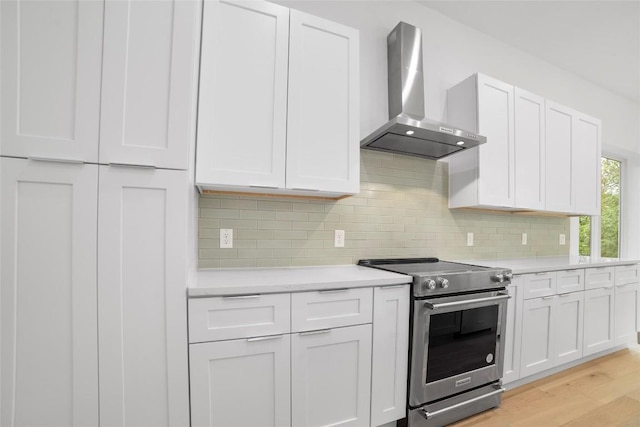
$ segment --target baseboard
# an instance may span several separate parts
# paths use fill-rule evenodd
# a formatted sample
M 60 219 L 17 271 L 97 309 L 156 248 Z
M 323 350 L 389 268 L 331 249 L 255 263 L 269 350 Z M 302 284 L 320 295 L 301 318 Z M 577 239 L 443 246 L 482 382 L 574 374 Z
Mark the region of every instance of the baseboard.
M 628 345 L 620 345 L 611 348 L 565 364 L 537 373 L 533 375 L 510 382 L 503 385 L 508 391 L 518 387 L 543 378 L 563 371 L 601 357 L 629 347 Z M 640 331 L 638 337 L 640 342 Z

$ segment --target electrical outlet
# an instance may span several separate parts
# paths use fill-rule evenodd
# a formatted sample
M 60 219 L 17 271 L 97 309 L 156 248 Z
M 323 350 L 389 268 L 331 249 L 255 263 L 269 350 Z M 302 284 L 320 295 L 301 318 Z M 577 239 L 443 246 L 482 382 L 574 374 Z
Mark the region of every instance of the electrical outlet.
M 566 238 L 565 234 L 559 234 L 559 245 L 565 245 L 566 243 Z
M 522 245 L 527 245 L 527 239 L 528 241 L 527 236 L 528 238 L 527 233 L 522 233 Z
M 220 248 L 233 248 L 233 229 L 220 229 Z
M 468 232 L 467 235 L 467 246 L 473 246 L 474 244 L 474 236 L 473 232 Z
M 334 239 L 334 246 L 337 247 L 344 247 L 345 243 L 345 231 L 343 230 L 335 230 Z

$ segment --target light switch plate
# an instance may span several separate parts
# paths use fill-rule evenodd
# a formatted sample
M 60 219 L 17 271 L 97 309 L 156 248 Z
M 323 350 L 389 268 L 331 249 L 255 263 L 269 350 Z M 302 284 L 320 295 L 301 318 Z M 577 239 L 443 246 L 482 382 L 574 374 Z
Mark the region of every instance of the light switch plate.
M 527 233 L 522 233 L 522 245 L 527 245 L 528 238 Z
M 468 232 L 467 235 L 467 246 L 473 246 L 474 244 L 474 236 L 473 232 Z

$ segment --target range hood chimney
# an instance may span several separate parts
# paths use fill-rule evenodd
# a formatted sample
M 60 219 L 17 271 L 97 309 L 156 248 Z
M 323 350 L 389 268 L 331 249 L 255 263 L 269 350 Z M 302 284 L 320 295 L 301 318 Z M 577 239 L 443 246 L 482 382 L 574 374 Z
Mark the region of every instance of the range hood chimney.
M 462 150 L 477 146 L 486 142 L 486 138 L 477 134 L 425 118 L 423 69 L 422 64 L 422 42 L 420 29 L 404 22 L 400 22 L 387 37 L 388 61 L 388 83 L 389 121 L 370 135 L 361 141 L 361 147 L 364 148 L 437 160 Z

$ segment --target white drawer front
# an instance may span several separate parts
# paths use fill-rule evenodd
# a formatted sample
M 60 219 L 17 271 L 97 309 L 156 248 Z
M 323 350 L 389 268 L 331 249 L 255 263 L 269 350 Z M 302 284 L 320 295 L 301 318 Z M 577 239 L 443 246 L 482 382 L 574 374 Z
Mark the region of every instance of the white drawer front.
M 193 298 L 189 300 L 189 342 L 193 343 L 280 334 L 290 332 L 290 294 L 270 294 L 266 295 L 256 295 L 204 298 Z
M 631 283 L 636 283 L 640 282 L 639 271 L 639 265 L 635 265 L 621 266 L 615 266 L 615 284 L 619 285 Z
M 598 268 L 589 268 L 585 270 L 585 289 L 595 289 L 609 287 L 613 286 L 614 282 L 614 267 L 600 267 Z
M 524 275 L 524 286 L 523 299 L 529 299 L 552 295 L 556 294 L 556 272 L 545 272 L 543 273 L 537 273 Z
M 585 289 L 585 276 L 584 269 L 571 269 L 573 270 L 557 271 L 556 274 L 557 279 L 556 292 L 559 294 L 569 293 L 570 292 L 581 291 Z
M 292 294 L 292 331 L 296 332 L 347 326 L 368 323 L 372 323 L 372 302 L 373 288 L 359 288 L 355 289 L 332 290 L 297 293 Z

